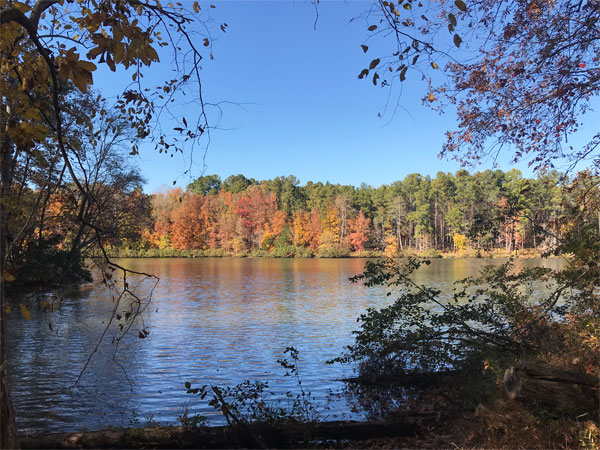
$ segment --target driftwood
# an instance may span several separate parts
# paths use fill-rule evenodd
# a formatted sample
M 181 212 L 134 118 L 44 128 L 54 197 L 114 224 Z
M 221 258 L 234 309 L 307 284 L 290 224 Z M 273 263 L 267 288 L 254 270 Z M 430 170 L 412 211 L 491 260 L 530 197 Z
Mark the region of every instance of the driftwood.
M 228 448 L 240 446 L 251 448 L 257 447 L 257 437 L 260 444 L 275 447 L 304 447 L 311 443 L 318 442 L 367 439 L 383 437 L 406 436 L 415 434 L 419 428 L 418 421 L 434 419 L 433 414 L 430 418 L 421 414 L 390 422 L 370 422 L 340 421 L 313 423 L 295 423 L 277 426 L 262 424 L 246 425 L 244 429 L 233 430 L 231 426 L 206 427 L 195 430 L 187 430 L 175 427 L 165 427 L 118 429 L 21 437 L 20 443 L 22 449 L 109 448 Z
M 537 363 L 523 363 L 506 369 L 504 376 L 504 388 L 510 398 L 532 405 L 578 415 L 588 413 L 592 419 L 598 419 L 599 409 L 599 390 L 600 380 L 594 376 L 577 371 L 558 368 L 547 364 Z

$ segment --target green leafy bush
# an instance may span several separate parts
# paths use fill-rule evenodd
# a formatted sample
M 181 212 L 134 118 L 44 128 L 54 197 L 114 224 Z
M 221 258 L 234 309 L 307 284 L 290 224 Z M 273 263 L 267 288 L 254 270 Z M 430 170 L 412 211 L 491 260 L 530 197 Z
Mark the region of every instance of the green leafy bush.
M 296 252 L 296 247 L 292 245 L 286 244 L 288 245 L 284 245 L 276 247 L 269 253 L 269 256 L 277 258 L 287 258 L 294 257 Z
M 292 244 L 292 238 L 290 229 L 288 225 L 285 225 L 285 226 L 282 231 L 279 235 L 274 242 L 274 247 L 279 248 L 289 246 Z
M 232 256 L 231 253 L 221 248 L 210 248 L 203 251 L 203 256 L 208 257 L 228 257 Z
M 384 252 L 377 250 L 364 250 L 360 251 L 352 252 L 351 255 L 352 257 L 363 258 L 381 258 L 385 257 Z
M 298 258 L 310 258 L 314 257 L 314 253 L 312 249 L 307 247 L 297 246 L 295 248 L 295 252 L 294 256 Z
M 325 244 L 318 247 L 317 256 L 320 258 L 331 258 L 350 257 L 350 249 L 346 247 L 337 246 L 330 244 Z
M 442 258 L 442 254 L 436 249 L 431 249 L 426 252 L 425 252 L 423 256 L 427 258 Z

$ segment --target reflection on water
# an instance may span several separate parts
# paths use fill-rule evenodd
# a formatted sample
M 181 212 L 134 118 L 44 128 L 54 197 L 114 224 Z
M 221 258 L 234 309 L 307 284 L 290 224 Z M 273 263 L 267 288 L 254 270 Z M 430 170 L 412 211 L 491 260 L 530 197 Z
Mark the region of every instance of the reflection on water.
M 201 405 L 182 388 L 185 381 L 199 384 L 234 385 L 247 379 L 268 380 L 281 399 L 294 384 L 277 362 L 286 347 L 293 346 L 300 351 L 300 372 L 304 387 L 324 406 L 329 391 L 343 387 L 336 380 L 350 375 L 351 367 L 325 366 L 325 361 L 339 355 L 352 340 L 352 330 L 357 328 L 356 319 L 367 307 L 383 307 L 393 300 L 382 290 L 349 283 L 348 278 L 362 271 L 365 260 L 357 259 L 164 259 L 120 260 L 121 264 L 135 270 L 158 275 L 161 280 L 143 322 L 151 334 L 145 339 L 137 338 L 141 323 L 123 340 L 116 353 L 112 340 L 118 329 L 111 329 L 78 384 L 73 386 L 88 357 L 93 351 L 110 315 L 113 305 L 110 295 L 100 285 L 78 295 L 66 297 L 59 311 L 45 314 L 39 298 L 27 301 L 33 320 L 27 321 L 15 313 L 8 316 L 8 335 L 9 373 L 14 404 L 21 431 L 60 431 L 97 428 L 113 425 L 129 425 L 134 421 L 133 410 L 141 421 L 150 413 L 160 422 L 174 422 L 186 406 L 209 417 L 209 423 L 217 424 L 222 418 L 205 404 Z M 437 259 L 414 274 L 417 281 L 435 284 L 441 290 L 448 291 L 455 280 L 474 275 L 485 261 L 473 259 Z M 339 400 L 331 405 L 328 418 L 341 417 L 345 405 Z M 542 263 L 556 269 L 562 260 L 549 260 Z M 527 260 L 517 264 L 540 265 L 542 260 Z M 141 292 L 151 287 L 142 283 Z

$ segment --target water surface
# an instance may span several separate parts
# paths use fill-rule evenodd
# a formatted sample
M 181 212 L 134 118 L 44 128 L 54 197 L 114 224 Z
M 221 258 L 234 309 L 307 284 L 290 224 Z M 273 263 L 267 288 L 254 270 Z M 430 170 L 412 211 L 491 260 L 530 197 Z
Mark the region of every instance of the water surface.
M 65 297 L 58 312 L 43 312 L 42 298 L 26 300 L 32 316 L 31 322 L 14 313 L 8 316 L 9 377 L 19 428 L 25 432 L 63 431 L 144 424 L 150 415 L 161 423 L 173 423 L 188 407 L 191 412 L 207 415 L 211 424 L 222 423 L 222 416 L 184 391 L 184 382 L 230 386 L 248 379 L 269 381 L 280 400 L 288 390 L 297 391 L 293 378 L 283 376 L 284 371 L 277 362 L 286 347 L 293 346 L 300 351 L 300 372 L 304 388 L 312 393 L 318 405 L 325 406 L 329 392 L 341 389 L 342 383 L 336 380 L 352 375 L 352 367 L 326 365 L 325 361 L 339 355 L 352 340 L 351 332 L 357 328 L 356 318 L 369 307 L 383 307 L 393 300 L 383 290 L 350 283 L 347 278 L 362 272 L 364 259 L 122 259 L 118 263 L 135 270 L 155 274 L 161 279 L 153 294 L 150 307 L 117 348 L 112 340 L 119 335 L 117 326 L 110 327 L 101 345 L 97 345 L 114 306 L 114 300 L 101 284 Z M 417 281 L 430 283 L 447 292 L 454 281 L 475 274 L 484 262 L 480 259 L 438 259 L 415 274 Z M 347 410 L 342 399 L 334 400 L 324 415 L 331 420 L 343 417 Z M 517 265 L 543 265 L 558 268 L 562 260 L 530 260 L 517 260 Z M 144 282 L 137 288 L 141 296 L 149 295 L 150 283 Z M 92 359 L 76 386 L 76 381 L 91 354 Z M 151 333 L 142 340 L 137 334 L 144 327 Z

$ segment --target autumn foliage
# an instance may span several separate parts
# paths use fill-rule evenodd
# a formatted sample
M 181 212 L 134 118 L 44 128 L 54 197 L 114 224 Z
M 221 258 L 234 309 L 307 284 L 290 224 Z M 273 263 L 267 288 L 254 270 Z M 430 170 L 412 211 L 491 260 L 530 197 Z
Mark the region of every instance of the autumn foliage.
M 443 251 L 474 255 L 481 252 L 508 254 L 530 251 L 541 253 L 552 251 L 568 228 L 563 219 L 566 212 L 580 200 L 574 193 L 577 186 L 590 178 L 589 174 L 580 174 L 574 181 L 556 185 L 561 175 L 555 172 L 540 173 L 536 179 L 526 179 L 515 169 L 507 172 L 488 171 L 469 174 L 465 169 L 453 174 L 439 172 L 435 178 L 412 174 L 401 181 L 375 188 L 364 185 L 359 188 L 310 182 L 300 187 L 294 177 L 260 181 L 245 179 L 250 183 L 239 189 L 221 188 L 220 177 L 210 174 L 211 189 L 198 189 L 208 183 L 200 177 L 185 190 L 178 188 L 164 190 L 151 196 L 151 217 L 145 222 L 152 225 L 140 233 L 143 237 L 134 248 L 185 251 L 206 251 L 210 254 L 293 256 L 346 256 L 352 253 L 394 256 L 419 252 Z

